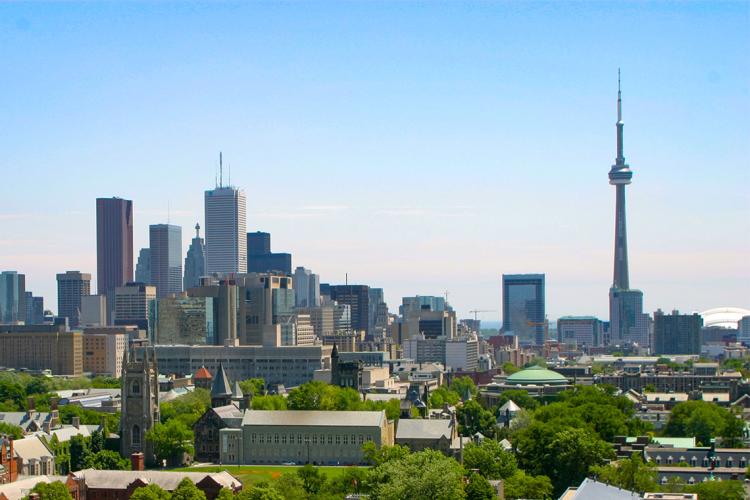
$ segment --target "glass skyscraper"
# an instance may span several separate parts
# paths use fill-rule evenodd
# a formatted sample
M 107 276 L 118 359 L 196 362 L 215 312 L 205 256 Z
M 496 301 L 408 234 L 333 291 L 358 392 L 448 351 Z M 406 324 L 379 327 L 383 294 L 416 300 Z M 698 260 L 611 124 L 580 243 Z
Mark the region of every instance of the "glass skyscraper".
M 502 279 L 503 296 L 502 300 L 503 322 L 503 331 L 507 334 L 512 333 L 519 337 L 519 342 L 527 344 L 543 345 L 545 340 L 545 274 L 503 274 Z
M 219 273 L 247 273 L 247 265 L 246 199 L 243 191 L 233 187 L 221 186 L 205 192 L 205 208 L 206 242 L 205 248 L 206 262 L 206 274 Z
M 182 291 L 182 244 L 181 227 L 168 224 L 149 225 L 150 235 L 150 263 L 151 277 L 150 284 L 156 286 L 157 297 L 162 298 Z

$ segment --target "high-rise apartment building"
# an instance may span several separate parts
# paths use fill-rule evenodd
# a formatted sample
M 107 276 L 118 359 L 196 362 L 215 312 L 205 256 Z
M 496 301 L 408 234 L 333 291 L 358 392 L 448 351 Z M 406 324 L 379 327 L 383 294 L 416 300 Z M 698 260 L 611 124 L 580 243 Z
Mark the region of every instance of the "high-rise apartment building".
M 293 279 L 296 303 L 296 307 L 303 308 L 318 307 L 320 304 L 320 283 L 319 276 L 311 271 L 302 267 L 297 267 L 294 272 Z
M 78 327 L 80 323 L 81 310 L 82 306 L 82 297 L 90 295 L 91 274 L 77 271 L 65 271 L 67 272 L 57 274 L 58 308 L 57 317 L 64 317 L 68 318 L 68 323 L 70 327 Z
M 200 226 L 197 222 L 195 226 L 196 235 L 193 239 L 187 253 L 185 260 L 183 284 L 183 289 L 187 290 L 192 287 L 196 287 L 200 285 L 200 278 L 206 275 L 205 258 L 205 246 L 203 238 L 200 237 Z
M 350 308 L 352 330 L 365 331 L 366 339 L 370 340 L 369 331 L 369 291 L 370 287 L 367 285 L 334 285 L 330 286 L 331 299 L 343 305 L 348 305 Z
M 156 298 L 156 287 L 136 282 L 131 282 L 123 286 L 117 287 L 115 292 L 114 325 L 134 325 L 144 330 L 149 330 L 149 321 L 153 316 L 154 302 Z
M 141 248 L 139 252 L 135 270 L 135 281 L 148 284 L 151 284 L 151 252 L 150 248 Z
M 503 298 L 502 302 L 503 320 L 503 330 L 506 334 L 511 332 L 519 337 L 520 343 L 543 345 L 545 340 L 545 274 L 503 274 L 502 281 Z
M 629 166 L 625 161 L 623 140 L 624 126 L 622 118 L 622 104 L 619 77 L 618 73 L 617 124 L 616 122 L 617 140 L 616 162 L 612 166 L 608 175 L 610 184 L 616 187 L 615 242 L 613 282 L 609 292 L 610 326 L 609 338 L 611 343 L 633 343 L 645 347 L 649 347 L 649 336 L 648 315 L 643 313 L 643 293 L 638 290 L 631 290 L 629 284 L 629 271 L 627 245 L 626 210 L 625 187 L 630 184 L 633 174 Z
M 110 314 L 113 310 L 115 289 L 133 280 L 133 210 L 132 201 L 119 198 L 98 198 L 96 202 L 97 212 L 97 285 L 98 295 L 107 295 Z
M 83 371 L 83 352 L 82 333 L 78 331 L 67 331 L 64 325 L 1 325 L 0 330 L 0 367 L 34 370 L 51 370 L 53 375 L 81 375 Z
M 149 225 L 150 241 L 150 265 L 151 275 L 150 284 L 156 287 L 157 297 L 162 298 L 182 291 L 182 244 L 181 227 L 168 224 Z
M 681 314 L 676 309 L 670 314 L 664 314 L 660 309 L 654 313 L 654 354 L 701 354 L 701 344 L 700 337 L 703 320 L 700 314 Z
M 25 321 L 26 315 L 26 304 L 25 275 L 17 273 L 16 271 L 3 271 L 0 275 L 0 324 L 12 324 Z
M 205 248 L 206 262 L 206 274 L 247 273 L 246 204 L 244 191 L 231 186 L 224 186 L 220 183 L 215 189 L 205 191 L 205 208 L 206 242 Z
M 592 316 L 565 316 L 558 319 L 557 324 L 558 340 L 563 343 L 569 345 L 574 345 L 580 349 L 601 346 L 603 343 L 603 322 L 597 318 Z

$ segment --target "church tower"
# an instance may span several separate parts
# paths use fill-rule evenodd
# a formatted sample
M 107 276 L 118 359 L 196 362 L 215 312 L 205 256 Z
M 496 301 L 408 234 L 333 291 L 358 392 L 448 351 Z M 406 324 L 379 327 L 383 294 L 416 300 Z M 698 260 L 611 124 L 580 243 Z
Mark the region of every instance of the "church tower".
M 154 464 L 156 460 L 153 450 L 153 446 L 145 438 L 146 434 L 160 419 L 158 399 L 158 371 L 155 351 L 153 347 L 145 347 L 142 352 L 142 358 L 137 360 L 134 352 L 129 353 L 127 348 L 123 357 L 123 370 L 121 390 L 120 451 L 122 456 L 126 458 L 137 452 L 143 452 L 147 464 Z

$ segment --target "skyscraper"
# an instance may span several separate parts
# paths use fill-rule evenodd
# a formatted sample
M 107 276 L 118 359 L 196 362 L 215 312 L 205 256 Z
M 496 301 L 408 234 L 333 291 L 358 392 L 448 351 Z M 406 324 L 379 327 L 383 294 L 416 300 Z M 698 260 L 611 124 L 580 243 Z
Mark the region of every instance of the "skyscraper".
M 161 298 L 182 291 L 182 252 L 181 248 L 182 242 L 181 227 L 168 224 L 149 225 L 150 239 L 150 259 L 151 277 L 150 284 L 156 286 L 157 292 L 157 297 Z
M 3 271 L 0 275 L 0 324 L 11 324 L 25 320 L 26 316 L 26 310 L 25 275 L 17 273 L 16 271 Z
M 292 256 L 288 253 L 275 253 L 271 252 L 271 237 L 270 233 L 257 231 L 252 233 L 247 233 L 247 266 L 248 272 L 261 273 L 283 273 L 289 276 L 292 272 Z
M 26 325 L 38 325 L 44 323 L 44 301 L 43 297 L 34 296 L 32 292 L 28 291 L 25 294 L 25 301 L 26 313 L 25 321 Z
M 57 274 L 58 306 L 58 317 L 68 317 L 68 323 L 70 327 L 77 327 L 80 323 L 81 307 L 82 297 L 90 295 L 90 289 L 91 275 L 88 273 L 82 273 L 78 271 L 67 271 L 64 273 Z
M 503 300 L 502 306 L 503 314 L 503 331 L 507 333 L 514 333 L 522 343 L 532 343 L 536 345 L 543 345 L 545 340 L 545 274 L 503 274 L 502 278 Z
M 631 183 L 632 175 L 629 165 L 625 163 L 623 139 L 624 124 L 622 118 L 622 105 L 619 72 L 618 73 L 617 124 L 616 122 L 617 138 L 616 160 L 609 172 L 609 182 L 616 187 L 615 242 L 613 282 L 609 294 L 610 324 L 610 338 L 612 343 L 626 342 L 631 343 L 636 343 L 643 347 L 648 347 L 649 342 L 648 327 L 648 315 L 643 313 L 643 293 L 639 290 L 631 290 L 629 286 L 629 273 L 627 249 L 625 186 Z
M 349 305 L 351 317 L 351 329 L 358 331 L 366 331 L 366 340 L 370 340 L 369 323 L 369 285 L 334 285 L 330 287 L 331 299 L 342 305 Z
M 319 307 L 320 303 L 320 285 L 319 276 L 310 270 L 303 267 L 296 267 L 293 277 L 293 286 L 295 294 L 296 307 L 303 308 Z
M 197 222 L 195 226 L 196 235 L 193 239 L 187 253 L 185 260 L 183 284 L 183 289 L 187 290 L 190 288 L 199 286 L 201 277 L 206 275 L 205 260 L 205 247 L 203 238 L 200 237 L 200 226 Z
M 138 255 L 137 263 L 135 269 L 135 281 L 143 283 L 151 283 L 151 252 L 150 248 L 141 248 Z
M 113 311 L 115 289 L 133 280 L 133 220 L 132 201 L 118 198 L 98 198 L 96 202 L 97 212 L 97 286 L 98 294 L 107 296 L 107 303 L 110 313 Z
M 654 354 L 701 354 L 701 343 L 700 336 L 703 320 L 699 314 L 680 314 L 676 309 L 670 314 L 664 314 L 660 309 L 654 313 Z
M 245 195 L 243 191 L 231 186 L 223 186 L 223 180 L 220 176 L 219 185 L 212 190 L 205 191 L 206 257 L 206 274 L 219 273 L 247 273 L 246 206 Z

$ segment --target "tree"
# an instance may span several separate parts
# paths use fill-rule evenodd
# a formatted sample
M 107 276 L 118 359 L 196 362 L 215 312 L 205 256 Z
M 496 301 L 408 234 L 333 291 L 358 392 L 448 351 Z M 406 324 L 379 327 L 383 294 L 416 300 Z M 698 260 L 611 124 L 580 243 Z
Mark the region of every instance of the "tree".
M 407 498 L 413 500 L 458 500 L 466 498 L 463 486 L 463 467 L 454 459 L 446 456 L 436 450 L 426 450 L 421 452 L 409 454 L 402 458 L 385 462 L 372 470 L 373 484 L 373 497 L 382 500 L 399 500 Z
M 505 496 L 510 499 L 523 498 L 545 499 L 552 498 L 553 489 L 551 481 L 548 477 L 543 475 L 535 476 L 527 475 L 523 470 L 518 470 L 515 474 L 506 480 L 504 484 L 505 490 Z
M 197 487 L 190 479 L 185 478 L 180 481 L 177 487 L 172 493 L 171 498 L 173 500 L 206 500 L 206 496 L 204 492 Z
M 264 395 L 262 396 L 254 396 L 252 400 L 252 410 L 287 410 L 287 405 L 286 398 L 280 395 Z
M 86 468 L 90 459 L 91 453 L 88 440 L 81 435 L 73 435 L 69 441 L 70 463 L 70 467 L 71 471 L 78 471 Z
M 109 450 L 102 450 L 88 456 L 85 463 L 86 468 L 91 468 L 99 470 L 130 470 L 131 466 L 129 460 L 121 457 L 119 453 Z
M 15 440 L 22 439 L 23 437 L 23 432 L 21 428 L 14 425 L 9 424 L 5 422 L 0 422 L 0 435 L 5 435 Z
M 667 436 L 687 437 L 695 436 L 697 441 L 704 446 L 710 445 L 711 438 L 715 436 L 722 436 L 730 444 L 735 443 L 742 435 L 742 424 L 733 413 L 711 402 L 697 401 L 686 401 L 677 404 L 673 409 L 664 431 Z
M 517 465 L 516 460 L 513 454 L 504 450 L 498 442 L 492 439 L 486 439 L 479 444 L 470 443 L 463 449 L 463 462 L 466 469 L 477 469 L 482 476 L 488 479 L 505 479 L 513 475 L 517 469 Z
M 635 453 L 628 459 L 624 459 L 602 466 L 592 466 L 590 472 L 597 477 L 599 481 L 616 486 L 623 489 L 633 491 L 658 491 L 657 474 L 653 465 L 644 462 L 640 454 Z
M 693 485 L 689 485 L 685 487 L 685 492 L 690 493 L 697 493 L 700 500 L 741 500 L 746 498 L 743 482 L 735 480 L 725 480 L 721 481 L 709 481 L 697 483 Z
M 450 385 L 450 389 L 455 392 L 459 394 L 462 399 L 467 399 L 466 395 L 470 398 L 475 398 L 478 394 L 478 390 L 475 383 L 470 377 L 466 376 L 455 378 Z
M 502 366 L 502 370 L 504 374 L 508 375 L 512 375 L 512 374 L 517 372 L 521 369 L 513 364 L 514 363 L 509 362 L 505 362 Z
M 464 436 L 472 436 L 478 432 L 488 437 L 494 437 L 496 432 L 497 422 L 493 412 L 485 409 L 475 400 L 469 400 L 457 409 L 457 414 L 459 425 L 459 433 Z
M 240 387 L 244 394 L 251 394 L 253 397 L 265 395 L 265 382 L 263 378 L 250 378 L 240 382 Z
M 284 473 L 270 485 L 280 493 L 285 500 L 308 500 L 308 495 L 304 490 L 302 481 L 296 473 Z
M 71 500 L 72 496 L 68 490 L 66 485 L 59 481 L 55 481 L 50 483 L 38 483 L 31 489 L 30 493 L 35 493 L 39 495 L 40 500 Z M 27 496 L 23 499 L 28 500 L 29 496 Z
M 184 423 L 177 419 L 173 419 L 164 424 L 158 423 L 146 432 L 146 440 L 152 443 L 154 448 L 154 452 L 158 460 L 165 460 L 173 462 L 181 462 L 184 454 L 193 455 L 193 433 Z
M 460 394 L 454 390 L 448 388 L 444 386 L 440 386 L 430 394 L 428 403 L 431 408 L 442 408 L 445 404 L 452 405 L 456 405 L 461 399 Z
M 614 452 L 609 444 L 583 429 L 567 429 L 557 433 L 549 444 L 546 451 L 550 466 L 550 477 L 557 492 L 563 492 L 568 486 L 579 484 L 586 476 L 591 466 L 604 464 L 608 459 L 614 458 Z
M 320 470 L 310 464 L 305 465 L 296 471 L 302 481 L 304 490 L 311 495 L 317 494 L 321 489 L 326 479 Z
M 149 485 L 135 489 L 129 500 L 170 500 L 170 494 L 155 484 L 149 484 Z
M 324 488 L 325 492 L 328 496 L 335 497 L 345 496 L 348 494 L 357 494 L 368 493 L 370 490 L 370 474 L 369 469 L 358 467 L 348 467 L 340 474 L 330 477 Z
M 403 459 L 411 453 L 408 447 L 400 445 L 389 446 L 385 445 L 378 448 L 376 444 L 372 441 L 368 441 L 363 444 L 362 448 L 365 461 L 374 466 L 378 466 L 391 461 Z
M 201 388 L 196 388 L 195 390 L 179 397 L 171 401 L 160 404 L 160 415 L 162 423 L 166 423 L 173 419 L 176 419 L 184 423 L 186 427 L 192 428 L 195 423 L 211 406 L 211 399 L 209 390 Z
M 496 492 L 487 480 L 481 475 L 476 473 L 472 473 L 469 478 L 469 481 L 465 488 L 465 491 L 467 500 L 494 500 L 497 496 Z
M 538 400 L 530 396 L 526 390 L 518 389 L 513 389 L 511 390 L 503 391 L 499 396 L 497 406 L 498 409 L 508 401 L 511 400 L 520 407 L 525 409 L 532 410 L 539 406 Z
M 253 486 L 242 491 L 234 497 L 237 500 L 284 500 L 284 497 L 276 490 L 271 487 L 259 486 Z
M 216 500 L 237 500 L 237 498 L 232 490 L 228 488 L 222 488 L 219 492 L 215 499 Z

